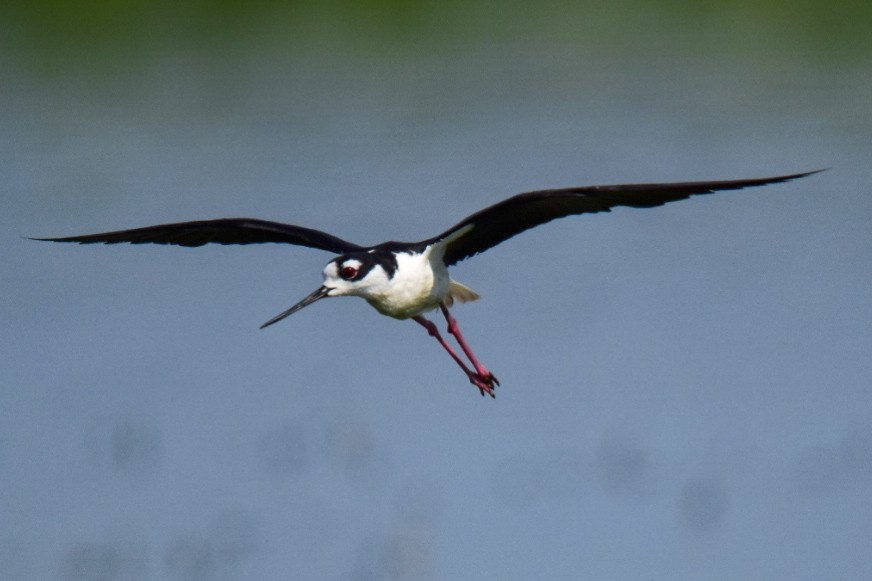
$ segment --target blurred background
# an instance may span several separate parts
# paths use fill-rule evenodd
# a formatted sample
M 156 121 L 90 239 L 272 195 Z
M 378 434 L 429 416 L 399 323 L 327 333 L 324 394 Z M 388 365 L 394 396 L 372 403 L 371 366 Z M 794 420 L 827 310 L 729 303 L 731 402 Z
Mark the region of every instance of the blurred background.
M 872 4 L 864 0 L 700 0 L 515 3 L 448 1 L 197 2 L 39 1 L 0 5 L 0 249 L 0 572 L 8 580 L 180 580 L 299 579 L 355 581 L 449 579 L 872 579 L 872 229 Z M 82 247 L 29 241 L 23 236 L 61 236 L 195 219 L 248 215 L 320 228 L 361 244 L 427 238 L 486 205 L 525 190 L 587 184 L 759 177 L 831 167 L 799 182 L 699 198 L 660 208 L 571 218 L 531 231 L 456 267 L 452 275 L 484 297 L 454 310 L 474 350 L 502 381 L 496 401 L 481 397 L 433 340 L 415 324 L 382 317 L 359 299 L 325 300 L 262 332 L 257 326 L 318 287 L 329 254 L 297 247 Z

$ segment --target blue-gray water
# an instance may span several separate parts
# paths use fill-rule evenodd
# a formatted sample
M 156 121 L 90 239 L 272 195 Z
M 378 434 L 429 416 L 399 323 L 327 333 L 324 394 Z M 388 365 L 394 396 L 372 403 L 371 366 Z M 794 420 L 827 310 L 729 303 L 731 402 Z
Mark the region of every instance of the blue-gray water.
M 811 40 L 774 14 L 641 14 L 628 13 L 512 16 L 490 35 L 479 12 L 470 28 L 443 34 L 434 11 L 402 13 L 428 33 L 395 34 L 382 43 L 377 11 L 294 23 L 309 35 L 295 43 L 267 16 L 224 28 L 197 42 L 171 27 L 152 39 L 87 45 L 80 37 L 45 49 L 31 28 L 8 28 L 0 70 L 2 360 L 0 366 L 0 567 L 4 578 L 25 580 L 294 579 L 869 579 L 872 573 L 872 195 L 872 47 L 848 16 L 837 23 L 855 32 L 840 45 L 825 32 Z M 257 326 L 316 288 L 329 254 L 295 247 L 82 247 L 29 241 L 20 236 L 68 235 L 191 219 L 246 215 L 321 228 L 361 243 L 429 237 L 483 206 L 523 190 L 584 184 L 756 177 L 824 168 L 830 171 L 793 183 L 705 197 L 663 207 L 565 219 L 531 231 L 456 267 L 452 274 L 484 297 L 454 310 L 473 348 L 502 381 L 496 401 L 482 397 L 420 326 L 382 317 L 357 298 L 323 301 L 264 331 Z M 574 37 L 574 23 L 596 38 Z

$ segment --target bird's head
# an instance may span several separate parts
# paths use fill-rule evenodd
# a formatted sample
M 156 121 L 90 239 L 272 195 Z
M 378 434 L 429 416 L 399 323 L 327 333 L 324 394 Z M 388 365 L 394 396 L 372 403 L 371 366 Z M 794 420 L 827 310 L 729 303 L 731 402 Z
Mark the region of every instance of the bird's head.
M 336 257 L 327 264 L 323 271 L 324 282 L 318 289 L 287 310 L 263 324 L 261 328 L 271 325 L 287 317 L 305 307 L 323 298 L 349 295 L 370 298 L 376 295 L 387 286 L 396 268 L 396 263 L 392 256 L 370 251 L 349 253 Z
M 387 285 L 395 269 L 389 262 L 388 257 L 372 252 L 361 252 L 342 255 L 334 259 L 326 265 L 323 271 L 324 282 L 323 287 L 327 289 L 327 296 L 338 296 L 349 295 L 367 298 Z

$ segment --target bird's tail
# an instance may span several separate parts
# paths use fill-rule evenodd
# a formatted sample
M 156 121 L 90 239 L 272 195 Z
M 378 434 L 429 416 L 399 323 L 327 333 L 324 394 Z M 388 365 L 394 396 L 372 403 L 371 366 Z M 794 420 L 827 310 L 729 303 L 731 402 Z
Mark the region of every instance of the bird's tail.
M 480 298 L 480 295 L 473 290 L 466 286 L 451 279 L 447 302 L 446 306 L 451 307 L 455 300 L 461 303 L 471 302 Z

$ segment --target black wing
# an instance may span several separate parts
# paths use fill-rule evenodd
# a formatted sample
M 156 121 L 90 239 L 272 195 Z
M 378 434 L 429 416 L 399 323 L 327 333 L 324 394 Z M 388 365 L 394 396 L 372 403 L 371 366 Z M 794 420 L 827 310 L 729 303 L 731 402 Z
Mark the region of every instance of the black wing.
M 337 254 L 361 250 L 362 247 L 321 231 L 288 224 L 249 218 L 227 218 L 219 219 L 166 224 L 119 231 L 58 238 L 34 238 L 38 240 L 64 242 L 113 244 L 118 243 L 144 244 L 149 243 L 196 247 L 210 243 L 225 244 L 285 243 L 330 251 Z
M 609 211 L 613 206 L 652 207 L 675 201 L 686 199 L 693 195 L 713 193 L 717 191 L 738 189 L 788 181 L 810 175 L 822 170 L 775 177 L 742 180 L 596 186 L 577 187 L 536 191 L 519 194 L 473 214 L 438 236 L 423 242 L 428 244 L 449 238 L 444 259 L 447 265 L 451 265 L 484 251 L 524 231 L 555 219 L 577 214 Z M 471 225 L 466 234 L 458 232 Z M 455 240 L 450 240 L 452 235 L 457 236 Z

